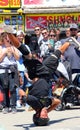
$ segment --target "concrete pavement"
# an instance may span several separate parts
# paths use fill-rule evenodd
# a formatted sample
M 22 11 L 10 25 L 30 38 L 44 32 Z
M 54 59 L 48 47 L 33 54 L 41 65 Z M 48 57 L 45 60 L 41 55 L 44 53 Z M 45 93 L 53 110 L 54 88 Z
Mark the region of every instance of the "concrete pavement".
M 73 107 L 72 109 L 63 111 L 53 111 L 50 113 L 49 114 L 50 121 L 49 122 L 48 126 L 43 126 L 39 127 L 34 125 L 32 119 L 32 115 L 36 112 L 32 111 L 27 111 L 25 107 L 20 108 L 16 114 L 9 113 L 7 114 L 2 114 L 4 113 L 0 112 L 0 130 L 46 130 L 44 129 L 49 130 L 80 130 L 80 106 L 78 107 Z

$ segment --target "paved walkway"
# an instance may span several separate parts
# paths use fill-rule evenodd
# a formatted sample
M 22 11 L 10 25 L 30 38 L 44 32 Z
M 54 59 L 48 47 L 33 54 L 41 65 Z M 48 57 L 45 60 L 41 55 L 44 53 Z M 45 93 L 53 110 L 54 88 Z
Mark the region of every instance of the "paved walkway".
M 30 111 L 30 112 L 25 109 L 27 108 L 22 107 L 24 108 L 20 108 L 17 113 L 18 114 L 7 113 L 9 114 L 2 114 L 4 113 L 0 112 L 0 130 L 46 130 L 44 129 L 49 130 L 80 130 L 80 107 L 69 110 L 61 111 L 53 111 L 50 113 L 49 114 L 50 121 L 48 125 L 49 126 L 45 126 L 39 127 L 34 125 L 32 120 L 32 116 L 35 112 L 34 111 Z

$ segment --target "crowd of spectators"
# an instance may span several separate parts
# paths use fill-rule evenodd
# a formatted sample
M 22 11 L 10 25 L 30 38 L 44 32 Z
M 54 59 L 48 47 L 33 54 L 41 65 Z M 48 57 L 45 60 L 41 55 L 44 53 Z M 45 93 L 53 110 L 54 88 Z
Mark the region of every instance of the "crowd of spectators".
M 18 94 L 19 88 L 20 88 L 24 90 L 26 93 L 27 88 L 31 86 L 32 82 L 32 81 L 29 77 L 27 67 L 26 69 L 23 63 L 23 58 L 22 54 L 18 49 L 14 47 L 9 38 L 6 32 L 2 31 L 0 35 L 0 88 L 4 95 L 4 99 L 1 103 L 0 101 L 1 106 L 3 106 L 2 112 L 4 113 L 13 112 L 13 113 L 17 112 L 17 107 L 21 107 L 22 104 L 21 103 L 19 93 Z M 65 30 L 55 29 L 48 30 L 47 28 L 41 28 L 40 26 L 36 26 L 34 29 L 34 35 L 31 35 L 29 36 L 26 34 L 21 30 L 17 31 L 16 34 L 15 34 L 21 44 L 25 44 L 27 49 L 29 50 L 29 52 L 33 54 L 33 58 L 38 58 L 41 62 L 45 59 L 57 49 L 66 42 L 72 42 L 68 40 L 71 38 L 69 37 L 74 37 L 79 43 L 80 41 L 80 33 L 78 27 L 75 23 L 70 24 L 70 28 L 66 28 Z M 72 74 L 76 72 L 79 73 L 80 73 L 80 56 L 79 51 L 76 50 L 74 45 L 73 45 L 69 47 L 61 57 L 61 61 L 64 63 L 66 61 L 68 61 L 70 63 L 71 71 Z

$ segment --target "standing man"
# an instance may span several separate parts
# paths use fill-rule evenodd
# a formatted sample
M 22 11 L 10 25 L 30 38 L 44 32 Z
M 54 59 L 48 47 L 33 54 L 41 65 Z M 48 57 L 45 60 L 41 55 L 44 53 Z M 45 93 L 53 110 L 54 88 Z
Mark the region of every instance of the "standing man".
M 42 32 L 43 38 L 40 42 L 40 51 L 41 51 L 40 55 L 44 60 L 49 54 L 50 56 L 50 54 L 52 47 L 50 43 L 49 36 L 49 30 L 48 32 L 47 28 L 43 29 Z
M 64 56 L 64 61 L 66 61 L 67 60 L 70 64 L 72 74 L 75 73 L 80 73 L 80 56 L 78 55 L 79 53 L 78 54 L 79 51 L 74 47 L 76 46 L 73 45 L 69 46 L 69 48 L 65 51 Z M 68 37 L 65 41 L 73 42 L 74 45 L 76 40 L 78 42 L 80 43 L 80 37 L 77 36 L 78 30 L 78 25 L 74 23 L 73 22 L 70 26 L 70 37 Z M 71 38 L 71 37 L 74 39 L 73 41 Z
M 34 29 L 34 31 L 36 35 L 38 43 L 39 46 L 40 42 L 43 38 L 42 31 L 41 33 L 41 28 L 38 26 L 37 25 Z

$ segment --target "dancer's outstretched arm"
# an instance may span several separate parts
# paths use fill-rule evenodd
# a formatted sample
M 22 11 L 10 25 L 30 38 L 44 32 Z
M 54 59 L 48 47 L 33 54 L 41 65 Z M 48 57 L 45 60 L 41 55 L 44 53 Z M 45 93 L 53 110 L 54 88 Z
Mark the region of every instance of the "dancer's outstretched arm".
M 8 35 L 14 46 L 18 48 L 22 53 L 24 55 L 28 55 L 29 54 L 29 50 L 28 52 L 27 48 L 25 48 L 25 46 L 21 44 L 18 40 L 13 34 L 9 33 L 8 34 Z M 69 46 L 71 44 L 69 42 L 65 42 L 59 49 L 61 51 L 62 55 Z
M 16 38 L 13 34 L 9 33 L 8 34 L 9 38 L 14 46 L 19 49 L 21 53 L 25 56 L 29 57 L 27 58 L 32 58 L 32 55 L 29 51 L 25 46 L 25 44 L 22 44 L 18 41 L 17 36 Z

